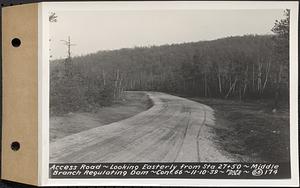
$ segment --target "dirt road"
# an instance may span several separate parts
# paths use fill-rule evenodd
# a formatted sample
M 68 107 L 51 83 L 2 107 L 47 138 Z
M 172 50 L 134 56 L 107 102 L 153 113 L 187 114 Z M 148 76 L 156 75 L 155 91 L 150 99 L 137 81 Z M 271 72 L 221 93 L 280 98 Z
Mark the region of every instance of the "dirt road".
M 74 162 L 231 162 L 232 158 L 216 147 L 213 141 L 214 137 L 212 130 L 214 123 L 214 117 L 213 110 L 209 107 L 205 105 L 183 98 L 163 93 L 153 92 L 146 92 L 152 100 L 154 104 L 151 108 L 132 117 L 124 120 L 95 128 L 65 137 L 50 144 L 50 162 L 59 162 L 63 163 Z

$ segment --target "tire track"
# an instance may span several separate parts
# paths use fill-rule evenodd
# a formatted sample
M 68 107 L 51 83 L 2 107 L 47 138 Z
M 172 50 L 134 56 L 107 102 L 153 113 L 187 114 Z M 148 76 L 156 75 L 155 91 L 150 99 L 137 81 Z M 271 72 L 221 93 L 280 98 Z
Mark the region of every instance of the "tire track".
M 199 150 L 200 146 L 199 142 L 200 138 L 200 134 L 202 129 L 205 124 L 206 118 L 206 110 L 205 109 L 203 110 L 204 114 L 204 118 L 202 124 L 200 126 L 199 130 L 197 134 L 197 154 L 198 162 L 201 162 L 200 153 L 200 148 Z
M 181 144 L 176 153 L 176 155 L 174 161 L 171 162 L 175 162 L 177 160 L 179 153 L 183 146 L 184 142 L 185 139 L 187 135 L 187 131 L 189 127 L 190 121 L 190 117 L 187 122 L 187 124 L 184 132 L 184 136 L 182 140 Z M 189 111 L 189 118 L 191 115 L 191 111 Z

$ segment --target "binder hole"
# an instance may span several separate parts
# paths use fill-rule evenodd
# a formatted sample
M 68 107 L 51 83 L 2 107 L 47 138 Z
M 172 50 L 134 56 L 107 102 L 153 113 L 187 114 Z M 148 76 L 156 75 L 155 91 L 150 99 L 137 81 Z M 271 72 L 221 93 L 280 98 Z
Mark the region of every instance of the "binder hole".
M 13 47 L 19 47 L 21 44 L 21 40 L 19 38 L 16 38 L 12 39 L 11 43 Z
M 12 150 L 14 151 L 18 151 L 20 148 L 20 143 L 18 142 L 12 142 L 11 147 Z

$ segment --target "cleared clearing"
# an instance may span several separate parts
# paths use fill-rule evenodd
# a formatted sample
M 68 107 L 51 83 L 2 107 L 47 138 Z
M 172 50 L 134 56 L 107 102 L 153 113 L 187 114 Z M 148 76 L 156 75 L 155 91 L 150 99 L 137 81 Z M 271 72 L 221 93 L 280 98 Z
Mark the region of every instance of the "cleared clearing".
M 273 110 L 273 101 L 247 101 L 247 102 L 232 100 L 213 99 L 201 98 L 189 98 L 192 100 L 209 105 L 215 110 L 216 124 L 214 131 L 215 133 L 215 142 L 222 148 L 244 162 L 288 162 L 290 159 L 290 147 L 289 149 L 290 142 L 289 140 L 290 136 L 289 109 L 288 104 L 280 104 L 281 108 L 275 112 Z
M 54 116 L 50 117 L 50 142 L 56 141 L 58 139 L 77 133 L 93 128 L 105 125 L 110 123 L 119 121 L 133 116 L 148 109 L 152 106 L 152 102 L 146 94 L 142 92 L 125 92 L 124 100 L 116 102 L 111 106 L 100 108 L 93 112 L 87 113 L 81 113 L 77 112 L 75 113 L 71 113 L 61 116 Z
M 50 144 L 50 162 L 62 162 L 66 163 L 70 162 L 214 162 L 235 161 L 229 156 L 215 146 L 213 140 L 213 128 L 215 124 L 214 113 L 213 109 L 208 106 L 180 97 L 158 92 L 144 92 L 153 100 L 153 105 L 150 109 L 124 120 L 91 129 L 59 139 Z

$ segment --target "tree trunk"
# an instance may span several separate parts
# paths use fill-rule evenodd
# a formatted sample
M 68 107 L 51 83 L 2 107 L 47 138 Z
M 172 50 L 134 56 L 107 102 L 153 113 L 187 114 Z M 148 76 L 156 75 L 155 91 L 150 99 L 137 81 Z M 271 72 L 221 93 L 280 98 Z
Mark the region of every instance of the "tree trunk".
M 207 96 L 207 84 L 206 71 L 204 74 L 204 92 L 206 98 Z
M 259 95 L 261 92 L 261 84 L 262 70 L 262 64 L 259 64 L 258 69 L 258 76 L 257 81 L 258 79 L 257 88 Z
M 222 95 L 222 83 L 220 71 L 218 73 L 218 78 L 219 90 L 219 94 Z
M 279 101 L 280 89 L 281 80 L 282 74 L 281 76 L 283 67 L 281 64 L 279 70 L 277 77 L 277 80 L 275 92 L 274 101 L 274 109 L 276 109 L 280 106 L 278 106 Z
M 102 75 L 103 83 L 104 87 L 106 84 L 106 79 L 105 81 L 106 77 L 105 79 L 105 73 L 103 69 L 102 71 Z
M 253 71 L 252 74 L 252 89 L 254 92 L 255 88 L 255 65 L 253 62 L 252 71 Z
M 237 80 L 237 78 L 235 78 L 235 80 L 233 84 L 231 86 L 225 97 L 225 99 L 227 99 L 232 91 L 233 90 L 234 90 Z
M 267 63 L 267 68 L 266 72 L 265 79 L 262 90 L 262 93 L 264 91 L 268 80 L 270 68 L 271 66 L 270 60 L 268 64 Z

